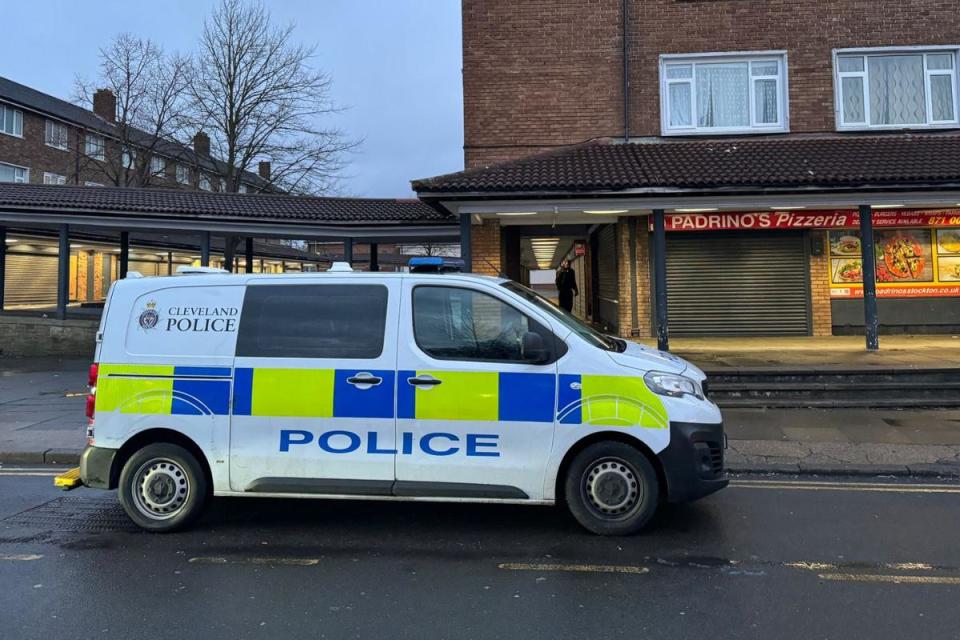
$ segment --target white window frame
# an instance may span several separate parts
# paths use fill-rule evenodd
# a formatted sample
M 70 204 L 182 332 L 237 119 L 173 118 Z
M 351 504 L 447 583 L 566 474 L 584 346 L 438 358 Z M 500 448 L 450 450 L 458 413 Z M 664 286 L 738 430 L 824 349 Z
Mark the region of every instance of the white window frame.
M 58 174 L 51 172 L 43 172 L 43 184 L 48 185 L 66 185 L 66 176 Z
M 46 119 L 44 129 L 44 139 L 45 145 L 54 148 L 65 151 L 69 149 L 69 127 L 64 123 L 50 119 Z M 54 127 L 62 127 L 64 133 L 62 146 L 50 140 L 51 136 L 50 134 Z
M 132 170 L 136 167 L 137 157 L 136 149 L 126 148 L 121 151 L 121 164 L 124 169 L 128 170 Z
M 105 161 L 105 149 L 106 141 L 104 136 L 90 132 L 85 132 L 84 137 L 84 154 L 89 158 L 101 161 Z M 93 152 L 90 151 L 93 147 Z
M 5 103 L 0 103 L 0 133 L 14 137 L 23 138 L 23 111 Z M 10 132 L 6 131 L 3 124 L 5 120 L 5 111 L 9 110 L 14 113 L 14 131 Z
M 661 129 L 662 136 L 673 136 L 789 133 L 789 70 L 786 50 L 768 50 L 762 51 L 698 53 L 690 54 L 661 54 L 659 58 Z M 750 112 L 750 122 L 749 126 L 725 127 L 698 127 L 697 122 L 696 65 L 708 63 L 733 63 L 738 62 L 757 63 L 777 62 L 779 70 L 778 76 L 752 76 L 752 63 L 748 67 L 748 101 Z M 760 123 L 756 122 L 755 86 L 756 80 L 776 80 L 778 101 L 778 121 L 774 123 Z M 691 125 L 670 127 L 670 106 L 669 85 L 685 83 L 690 84 L 691 106 Z M 690 64 L 693 69 L 691 79 L 667 79 L 667 65 Z
M 29 183 L 30 171 L 29 167 L 22 166 L 4 162 L 0 162 L 0 166 L 1 165 L 14 168 L 14 177 L 13 184 L 24 184 Z M 17 169 L 23 171 L 23 178 L 18 180 L 16 173 Z
M 206 191 L 212 191 L 212 183 L 209 176 L 205 173 L 201 172 L 198 182 L 198 189 Z
M 960 63 L 960 45 L 933 45 L 927 46 L 855 48 L 834 49 L 832 53 L 834 88 L 835 122 L 837 131 L 891 130 L 928 129 L 947 129 L 960 127 L 960 95 L 958 95 L 958 63 Z M 878 55 L 884 56 L 898 54 L 923 54 L 924 91 L 926 123 L 878 125 L 870 124 L 870 104 L 868 66 L 868 57 Z M 930 81 L 931 75 L 950 75 L 952 79 L 954 119 L 949 121 L 933 121 Z M 864 123 L 848 123 L 844 120 L 842 96 L 842 78 L 863 77 Z M 927 54 L 942 54 L 951 52 L 954 58 L 952 70 L 928 70 L 927 65 Z M 839 71 L 839 58 L 860 55 L 864 58 L 863 71 L 843 72 Z
M 83 186 L 90 187 L 101 187 L 106 186 L 102 183 L 95 182 L 89 181 L 85 181 Z
M 150 175 L 153 177 L 166 177 L 167 160 L 161 156 L 153 155 L 150 159 Z
M 176 181 L 180 184 L 189 185 L 191 182 L 190 177 L 190 167 L 178 163 L 176 166 Z

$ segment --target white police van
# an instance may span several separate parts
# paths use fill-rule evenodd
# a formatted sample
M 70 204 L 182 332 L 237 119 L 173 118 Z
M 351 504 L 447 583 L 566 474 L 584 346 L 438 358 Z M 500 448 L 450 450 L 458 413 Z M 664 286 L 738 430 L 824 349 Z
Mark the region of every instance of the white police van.
M 473 275 L 354 273 L 343 267 L 324 273 L 288 275 L 216 274 L 126 279 L 113 284 L 104 310 L 90 382 L 88 445 L 81 458 L 80 479 L 88 487 L 119 490 L 119 499 L 131 520 L 149 531 L 174 531 L 192 522 L 212 496 L 359 498 L 566 505 L 584 528 L 599 534 L 630 534 L 642 528 L 662 501 L 691 501 L 727 486 L 723 465 L 724 434 L 719 409 L 704 396 L 704 373 L 678 357 L 601 334 L 514 281 Z

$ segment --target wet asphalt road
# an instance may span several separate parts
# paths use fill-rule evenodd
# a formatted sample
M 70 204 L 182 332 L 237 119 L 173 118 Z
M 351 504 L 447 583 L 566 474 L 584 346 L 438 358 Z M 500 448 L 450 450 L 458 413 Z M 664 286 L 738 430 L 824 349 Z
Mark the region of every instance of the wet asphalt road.
M 583 533 L 565 512 L 550 508 L 377 502 L 218 500 L 192 532 L 161 536 L 134 531 L 110 493 L 82 489 L 64 494 L 52 488 L 52 479 L 0 469 L 0 639 L 39 638 L 435 638 L 960 638 L 960 485 L 867 484 L 851 479 L 840 485 L 747 480 L 694 505 L 667 508 L 646 533 L 632 538 L 602 538 Z

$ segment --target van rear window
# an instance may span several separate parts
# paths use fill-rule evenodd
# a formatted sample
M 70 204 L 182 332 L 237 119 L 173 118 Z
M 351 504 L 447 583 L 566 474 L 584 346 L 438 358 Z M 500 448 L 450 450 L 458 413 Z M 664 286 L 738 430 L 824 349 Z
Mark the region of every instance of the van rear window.
M 237 357 L 373 359 L 380 356 L 383 350 L 388 294 L 387 288 L 381 285 L 331 285 L 276 285 L 248 287 L 241 316 L 236 352 Z

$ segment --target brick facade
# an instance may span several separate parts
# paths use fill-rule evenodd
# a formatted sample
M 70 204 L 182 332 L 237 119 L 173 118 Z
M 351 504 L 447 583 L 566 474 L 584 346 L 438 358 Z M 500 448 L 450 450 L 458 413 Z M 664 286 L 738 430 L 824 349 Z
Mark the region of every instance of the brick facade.
M 502 246 L 499 220 L 485 220 L 482 225 L 473 225 L 471 234 L 472 264 L 471 272 L 479 274 L 493 276 L 499 275 L 503 269 L 502 258 Z
M 623 74 L 621 0 L 523 0 L 463 0 L 463 56 L 465 164 L 469 168 L 525 156 L 552 146 L 578 143 L 593 137 L 623 136 Z M 630 134 L 635 137 L 660 135 L 659 58 L 661 54 L 782 50 L 787 51 L 790 132 L 831 132 L 835 130 L 832 61 L 833 48 L 960 44 L 960 15 L 956 3 L 939 0 L 878 3 L 865 0 L 725 0 L 630 0 Z
M 812 324 L 812 335 L 817 336 L 832 336 L 832 311 L 829 280 L 830 276 L 830 263 L 826 248 L 828 243 L 827 232 L 823 231 L 814 231 L 810 234 L 818 234 L 823 237 L 824 251 L 818 256 L 811 254 L 809 259 L 810 269 L 810 281 Z
M 624 338 L 637 337 L 645 337 L 651 335 L 651 295 L 650 290 L 652 283 L 650 271 L 649 236 L 645 217 L 637 220 L 636 247 L 637 321 L 633 322 L 633 310 L 631 280 L 630 225 L 627 218 L 623 218 L 617 223 L 619 299 L 619 319 L 618 324 L 620 336 Z

